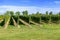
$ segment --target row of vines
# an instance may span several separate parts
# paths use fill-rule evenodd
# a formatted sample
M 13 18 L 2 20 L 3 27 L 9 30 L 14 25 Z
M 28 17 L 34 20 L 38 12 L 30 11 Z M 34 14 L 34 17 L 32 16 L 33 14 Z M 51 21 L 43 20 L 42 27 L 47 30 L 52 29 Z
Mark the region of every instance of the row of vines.
M 28 11 L 23 11 L 21 16 L 21 14 L 18 10 L 15 14 L 13 11 L 7 11 L 5 14 L 1 15 L 0 16 L 0 25 L 7 26 L 9 25 L 7 24 L 11 25 L 15 25 L 24 24 L 28 25 L 27 24 L 39 23 L 37 24 L 46 23 L 60 23 L 60 13 L 54 14 L 52 13 L 54 12 L 48 12 L 47 10 L 45 14 L 37 12 L 37 13 L 32 14 L 28 14 Z

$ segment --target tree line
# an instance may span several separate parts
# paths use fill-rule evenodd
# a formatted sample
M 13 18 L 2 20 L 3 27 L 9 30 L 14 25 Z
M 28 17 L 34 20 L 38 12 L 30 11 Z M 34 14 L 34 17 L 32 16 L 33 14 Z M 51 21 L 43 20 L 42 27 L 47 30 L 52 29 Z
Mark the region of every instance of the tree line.
M 44 23 L 60 23 L 60 12 L 56 14 L 53 14 L 52 10 L 51 12 L 46 11 L 46 13 L 45 14 L 37 12 L 33 14 L 34 13 L 30 14 L 29 14 L 27 10 L 25 11 L 23 11 L 21 16 L 21 14 L 18 10 L 15 14 L 13 11 L 8 11 L 2 15 L 0 15 L 0 25 L 4 25 L 5 26 L 9 24 L 11 25 L 15 24 L 16 27 L 16 23 L 19 24 L 24 24 L 22 23 L 24 21 L 27 22 L 29 24 L 34 24 L 29 21 L 31 21 L 39 24 Z M 21 22 L 21 21 L 18 20 L 20 19 L 24 20 Z M 12 19 L 13 19 L 13 20 L 12 21 Z

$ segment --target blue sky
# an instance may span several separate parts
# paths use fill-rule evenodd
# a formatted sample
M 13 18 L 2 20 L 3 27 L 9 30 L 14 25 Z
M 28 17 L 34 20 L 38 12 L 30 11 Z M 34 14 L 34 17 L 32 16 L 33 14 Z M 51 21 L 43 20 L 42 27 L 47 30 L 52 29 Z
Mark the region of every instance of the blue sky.
M 44 13 L 46 11 L 54 11 L 52 12 L 56 13 L 60 11 L 60 0 L 0 0 L 0 13 L 2 13 L 8 10 L 10 10 L 11 12 L 11 10 L 16 12 L 18 10 L 19 11 L 28 10 L 30 14 L 31 13 L 36 12 L 38 11 Z M 33 10 L 34 10 L 34 11 L 33 12 Z

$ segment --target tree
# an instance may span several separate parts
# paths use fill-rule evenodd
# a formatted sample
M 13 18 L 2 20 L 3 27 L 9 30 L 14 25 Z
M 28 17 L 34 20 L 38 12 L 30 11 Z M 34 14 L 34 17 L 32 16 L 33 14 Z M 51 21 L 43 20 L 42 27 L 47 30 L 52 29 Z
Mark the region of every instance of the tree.
M 37 12 L 35 13 L 38 15 L 41 13 Z
M 48 15 L 48 11 L 46 11 L 46 15 Z
M 10 15 L 11 17 L 14 16 L 14 12 L 12 11 L 10 11 Z
M 17 24 L 13 16 L 14 16 L 14 12 L 12 11 L 10 11 L 10 15 L 13 21 L 15 27 L 17 27 Z
M 58 14 L 58 23 L 60 23 L 60 11 Z
M 53 19 L 51 19 L 53 11 L 52 13 L 52 10 L 49 14 L 49 23 L 51 23 L 51 20 Z
M 49 14 L 47 10 L 46 13 L 45 17 L 46 21 L 44 22 L 48 23 L 49 22 L 48 18 L 49 19 L 48 15 L 49 17 Z
M 10 17 L 10 11 L 8 11 L 3 15 L 9 15 Z
M 39 23 L 41 23 L 41 14 L 38 12 L 37 11 L 35 16 L 37 16 L 38 20 L 37 21 L 37 23 L 39 19 Z
M 27 10 L 22 12 L 23 14 L 23 16 L 28 16 L 28 11 Z
M 4 28 L 5 29 L 8 27 L 10 19 L 10 15 L 8 14 L 11 12 L 7 11 L 4 15 L 5 19 L 4 17 L 5 21 Z
M 53 12 L 52 11 L 48 14 L 51 15 L 52 15 Z
M 18 27 L 19 29 L 19 20 L 20 12 L 18 11 L 15 13 L 17 17 L 17 21 Z

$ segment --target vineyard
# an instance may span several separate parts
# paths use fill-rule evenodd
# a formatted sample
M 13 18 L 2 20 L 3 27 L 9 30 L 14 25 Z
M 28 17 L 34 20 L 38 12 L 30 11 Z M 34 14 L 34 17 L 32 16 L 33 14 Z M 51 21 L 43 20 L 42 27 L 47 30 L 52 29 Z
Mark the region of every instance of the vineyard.
M 50 12 L 46 11 L 46 13 L 42 14 L 44 13 L 41 13 L 37 12 L 33 14 L 29 14 L 28 11 L 23 11 L 22 14 L 18 11 L 14 13 L 13 11 L 8 11 L 5 13 L 0 15 L 0 40 L 60 40 L 60 13 L 54 14 L 52 13 L 54 12 Z
M 48 23 L 51 24 L 53 23 L 58 24 L 60 23 L 60 13 L 54 14 L 52 13 L 54 12 L 48 12 L 47 10 L 45 14 L 37 12 L 33 14 L 29 14 L 28 11 L 23 11 L 22 14 L 22 16 L 18 10 L 15 14 L 13 11 L 7 11 L 5 14 L 1 15 L 0 16 L 0 26 L 2 26 L 6 29 L 8 26 L 9 25 L 14 25 L 16 27 L 20 28 L 19 25 L 23 25 L 21 24 L 28 26 L 26 27 L 31 27 L 29 28 L 33 27 L 29 24 L 33 24 L 39 26 L 41 25 L 39 24 L 42 24 L 47 23 L 48 25 Z

